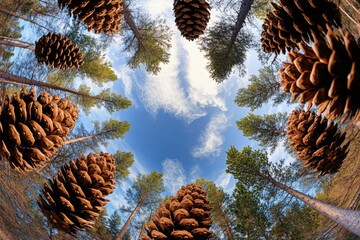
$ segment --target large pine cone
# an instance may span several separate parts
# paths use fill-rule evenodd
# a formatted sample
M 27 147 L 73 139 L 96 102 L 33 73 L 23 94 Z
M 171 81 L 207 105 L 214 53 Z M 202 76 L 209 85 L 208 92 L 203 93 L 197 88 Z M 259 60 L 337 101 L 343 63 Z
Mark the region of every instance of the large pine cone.
M 290 144 L 297 153 L 298 159 L 302 161 L 305 165 L 305 167 L 312 168 L 321 175 L 329 174 L 337 172 L 346 156 L 347 156 L 347 151 L 348 145 L 341 146 L 345 139 L 345 133 L 342 134 L 338 129 L 337 125 L 325 118 L 318 116 L 312 111 L 294 110 L 290 116 L 288 122 L 287 134 L 289 139 Z
M 0 117 L 0 135 L 1 153 L 9 160 L 11 167 L 20 172 L 28 171 L 43 167 L 49 161 L 51 156 L 62 146 L 66 136 L 70 135 L 70 130 L 73 128 L 78 117 L 78 109 L 66 99 L 62 99 L 58 96 L 50 96 L 45 92 L 41 93 L 37 99 L 35 90 L 31 89 L 29 93 L 24 89 L 19 93 L 15 93 L 12 97 L 6 96 L 4 102 Z
M 210 209 L 209 202 L 206 197 L 206 192 L 197 185 L 195 184 L 188 184 L 190 185 L 184 186 L 177 192 L 176 196 L 171 196 L 169 200 L 167 200 L 160 205 L 152 219 L 145 227 L 146 233 L 142 232 L 140 239 L 144 240 L 153 239 L 189 239 L 187 240 L 196 239 L 198 240 L 203 239 L 209 239 L 212 233 L 209 229 L 212 223 L 210 216 Z
M 66 36 L 54 33 L 49 32 L 47 35 L 43 35 L 35 44 L 35 55 L 39 63 L 44 63 L 54 68 L 58 68 L 64 70 L 68 68 L 74 67 L 78 68 L 85 63 L 83 61 L 83 56 L 76 44 L 73 44 L 71 40 L 66 37 Z
M 311 0 L 281 0 L 279 4 L 272 3 L 274 9 L 267 16 L 262 27 L 263 31 L 261 35 L 262 51 L 269 53 L 273 52 L 278 54 L 282 51 L 285 55 L 285 50 L 288 50 L 296 48 L 296 43 L 303 42 L 307 43 L 312 39 L 311 32 L 319 36 L 324 36 L 326 33 L 326 25 L 339 27 L 341 25 L 340 14 L 335 3 L 333 3 L 328 0 L 319 0 L 315 1 Z
M 58 0 L 58 5 L 62 8 L 68 7 L 69 14 L 73 14 L 73 16 L 86 24 L 89 31 L 93 30 L 96 34 L 102 32 L 109 35 L 116 33 L 119 29 L 121 25 L 121 20 L 123 16 L 123 11 L 122 0 L 97 0 L 99 1 L 83 0 L 76 1 L 70 0 Z
M 360 123 L 360 47 L 356 42 L 350 33 L 341 33 L 338 37 L 330 29 L 326 36 L 327 42 L 323 38 L 319 38 L 314 37 L 314 42 L 311 48 L 303 44 L 298 44 L 304 53 L 293 51 L 288 54 L 290 63 L 283 62 L 284 68 L 280 70 L 281 82 L 283 86 L 283 90 L 287 92 L 291 92 L 294 100 L 300 95 L 299 102 L 304 103 L 308 102 L 310 107 L 312 103 L 319 107 L 319 115 L 327 109 L 325 116 L 331 120 L 341 117 L 345 120 L 350 118 L 356 123 Z
M 174 10 L 176 19 L 175 20 L 177 26 L 180 31 L 182 36 L 189 40 L 193 40 L 197 38 L 202 34 L 203 34 L 209 21 L 210 17 L 210 5 L 204 0 L 174 0 Z
M 101 152 L 100 156 L 89 154 L 86 159 L 84 156 L 63 166 L 58 172 L 57 176 L 52 179 L 49 184 L 45 184 L 42 193 L 44 194 L 39 196 L 38 203 L 42 211 L 51 223 L 60 230 L 71 234 L 75 234 L 77 230 L 83 231 L 86 227 L 91 228 L 109 200 L 103 198 L 113 192 L 116 184 L 114 177 L 116 171 L 115 160 L 111 154 Z

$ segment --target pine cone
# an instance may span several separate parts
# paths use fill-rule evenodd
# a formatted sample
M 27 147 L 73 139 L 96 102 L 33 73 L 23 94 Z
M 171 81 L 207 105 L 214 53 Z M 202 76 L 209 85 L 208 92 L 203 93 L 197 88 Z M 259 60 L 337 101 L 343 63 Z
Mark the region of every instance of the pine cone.
M 78 68 L 85 63 L 82 61 L 83 56 L 76 44 L 72 44 L 72 41 L 65 36 L 58 34 L 49 32 L 47 35 L 43 35 L 35 44 L 35 54 L 37 59 L 39 63 L 44 63 L 54 68 L 58 68 L 64 70 L 68 68 L 74 67 Z
M 42 193 L 39 197 L 38 204 L 44 214 L 52 224 L 60 230 L 74 235 L 78 230 L 83 231 L 86 227 L 91 228 L 109 200 L 103 198 L 113 192 L 116 184 L 114 177 L 116 171 L 115 160 L 111 154 L 101 152 L 100 156 L 93 154 L 89 154 L 86 159 L 84 156 L 76 160 L 64 165 L 58 173 L 49 184 L 45 184 Z
M 327 41 L 314 37 L 314 42 L 311 48 L 303 44 L 299 44 L 303 52 L 301 53 L 294 51 L 290 52 L 288 56 L 291 63 L 283 63 L 285 68 L 280 70 L 281 82 L 283 86 L 283 90 L 287 92 L 291 92 L 294 100 L 300 95 L 299 102 L 304 104 L 308 102 L 310 108 L 312 103 L 318 106 L 319 114 L 323 113 L 326 108 L 325 116 L 331 120 L 342 117 L 342 120 L 351 119 L 358 124 L 360 120 L 360 47 L 350 33 L 343 34 L 341 30 L 341 35 L 337 36 L 330 30 L 326 36 Z
M 286 49 L 288 50 L 297 48 L 296 44 L 300 42 L 308 43 L 312 39 L 311 32 L 319 36 L 325 36 L 327 27 L 326 25 L 339 27 L 341 25 L 340 14 L 335 3 L 333 3 L 327 0 L 319 0 L 315 1 L 311 0 L 281 0 L 279 4 L 272 3 L 274 8 L 267 16 L 262 27 L 263 31 L 261 35 L 262 49 L 265 52 L 269 53 L 273 52 L 277 54 L 281 52 L 285 54 Z
M 210 18 L 210 5 L 204 0 L 174 0 L 174 10 L 176 19 L 175 20 L 177 26 L 180 31 L 182 36 L 184 36 L 188 40 L 193 40 L 197 38 L 204 33 L 205 30 Z
M 83 0 L 79 1 L 65 0 L 58 0 L 58 4 L 62 9 L 66 7 L 68 8 L 69 14 L 73 14 L 73 16 L 86 24 L 89 31 L 94 30 L 95 33 L 103 32 L 109 35 L 116 33 L 120 28 L 121 24 L 121 20 L 123 16 L 122 0 L 101 0 L 97 1 Z
M 43 167 L 50 158 L 63 144 L 65 137 L 69 135 L 72 128 L 73 128 L 78 117 L 78 109 L 66 99 L 62 99 L 58 96 L 50 96 L 45 92 L 41 93 L 36 101 L 36 92 L 32 88 L 28 94 L 26 89 L 22 89 L 20 93 L 15 93 L 12 97 L 6 96 L 0 116 L 0 135 L 1 153 L 9 160 L 11 167 L 20 172 L 28 171 Z
M 339 131 L 337 125 L 325 118 L 318 116 L 312 111 L 294 110 L 289 118 L 287 133 L 291 147 L 292 146 L 293 150 L 297 152 L 298 159 L 302 161 L 305 165 L 305 167 L 312 168 L 321 175 L 336 173 L 347 155 L 348 144 L 342 147 L 346 134 Z
M 142 232 L 140 239 L 144 240 L 151 239 L 198 239 L 196 240 L 205 239 L 209 239 L 213 233 L 209 229 L 212 223 L 210 216 L 210 209 L 209 202 L 206 197 L 206 192 L 197 185 L 195 184 L 188 184 L 190 185 L 184 186 L 178 191 L 176 196 L 171 196 L 169 200 L 167 200 L 160 205 L 152 219 L 145 227 L 146 233 Z

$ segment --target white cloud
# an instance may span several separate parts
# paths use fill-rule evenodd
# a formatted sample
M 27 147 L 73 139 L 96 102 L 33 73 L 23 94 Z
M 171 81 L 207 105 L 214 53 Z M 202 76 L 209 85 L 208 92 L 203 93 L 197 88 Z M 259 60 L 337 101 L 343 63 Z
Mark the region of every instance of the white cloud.
M 150 13 L 154 15 L 163 15 L 167 12 L 173 11 L 172 10 L 172 4 L 170 4 L 168 0 L 159 0 L 155 1 L 145 1 L 141 4 L 146 6 L 143 7 Z
M 199 165 L 195 165 L 190 171 L 190 181 L 193 182 L 197 179 L 200 178 L 201 174 L 201 170 Z
M 186 183 L 186 178 L 184 169 L 181 162 L 179 160 L 175 159 L 166 159 L 166 160 L 162 162 L 163 172 L 163 179 L 165 187 L 165 189 L 169 194 L 173 195 L 177 194 L 176 193 L 181 187 L 183 185 Z
M 151 75 L 143 82 L 137 83 L 138 91 L 140 91 L 142 100 L 147 110 L 154 115 L 160 110 L 164 110 L 166 112 L 171 113 L 178 117 L 184 118 L 191 121 L 205 115 L 203 111 L 190 102 L 186 94 L 186 90 L 181 86 L 181 82 L 178 75 L 180 64 L 180 59 L 178 55 L 178 42 L 173 38 L 171 52 L 170 63 L 166 65 L 162 65 L 162 71 L 157 76 Z
M 230 182 L 231 176 L 231 174 L 225 172 L 225 171 L 220 175 L 219 175 L 217 179 L 216 178 L 215 183 L 217 186 L 222 188 L 225 189 L 227 188 Z
M 295 159 L 289 155 L 287 151 L 284 146 L 284 141 L 281 141 L 275 149 L 273 153 L 270 153 L 268 149 L 268 158 L 270 162 L 276 162 L 282 159 L 286 160 L 285 161 L 284 164 L 288 165 L 295 161 Z
M 219 156 L 224 140 L 222 134 L 225 130 L 229 124 L 229 120 L 224 111 L 220 113 L 215 115 L 214 115 L 206 127 L 199 140 L 200 144 L 194 149 L 192 154 L 194 158 L 213 156 Z

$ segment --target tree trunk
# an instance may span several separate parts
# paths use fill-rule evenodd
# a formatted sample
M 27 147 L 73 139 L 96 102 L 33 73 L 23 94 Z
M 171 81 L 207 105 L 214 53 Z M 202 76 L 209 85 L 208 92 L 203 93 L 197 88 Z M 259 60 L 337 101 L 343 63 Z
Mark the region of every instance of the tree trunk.
M 331 205 L 311 197 L 275 180 L 273 178 L 260 174 L 264 178 L 268 179 L 271 183 L 307 204 L 327 217 L 348 230 L 357 235 L 360 236 L 360 211 L 341 208 L 336 206 Z
M 245 19 L 249 12 L 254 1 L 255 0 L 243 0 L 241 4 L 240 10 L 238 14 L 234 29 L 229 43 L 229 49 L 233 46 L 240 31 L 245 21 Z
M 233 234 L 229 225 L 229 222 L 227 218 L 225 217 L 227 216 L 223 216 L 223 220 L 225 224 L 226 228 L 226 234 L 229 240 L 233 240 L 235 239 Z
M 0 45 L 3 44 L 1 45 L 6 45 L 16 47 L 18 47 L 31 50 L 34 51 L 35 51 L 35 47 L 31 44 L 30 45 L 26 45 L 22 44 L 9 41 L 5 40 L 1 40 L 0 38 Z
M 50 32 L 51 30 L 46 27 L 39 24 L 35 21 L 20 14 L 15 13 L 17 12 L 12 12 L 11 10 L 5 9 L 0 7 L 0 12 L 2 12 L 9 15 L 16 17 L 21 19 L 32 23 L 40 27 L 45 29 Z
M 123 12 L 125 21 L 128 26 L 129 26 L 135 37 L 138 41 L 139 43 L 139 47 L 144 48 L 144 45 L 142 41 L 142 36 L 139 31 L 136 25 L 130 12 L 127 4 L 125 0 L 122 2 L 123 8 Z
M 113 101 L 108 99 L 101 98 L 99 97 L 86 94 L 80 92 L 65 88 L 44 82 L 29 79 L 7 73 L 0 71 L 0 79 L 5 79 L 4 83 L 5 82 L 10 83 L 16 83 L 24 85 L 34 85 L 36 86 L 48 88 L 61 91 L 70 93 L 87 98 L 89 98 L 107 102 L 113 103 Z
M 94 134 L 87 136 L 80 137 L 78 138 L 72 139 L 65 141 L 63 145 L 73 144 L 71 143 L 73 143 L 82 141 L 93 138 L 97 136 L 98 136 L 111 132 L 115 131 L 113 130 L 108 130 L 110 131 L 106 131 Z
M 115 239 L 118 240 L 122 240 L 123 236 L 125 235 L 126 231 L 132 220 L 135 216 L 137 212 L 140 208 L 142 204 L 143 200 L 140 200 L 138 204 L 137 204 L 135 208 L 130 215 L 122 228 L 117 238 Z

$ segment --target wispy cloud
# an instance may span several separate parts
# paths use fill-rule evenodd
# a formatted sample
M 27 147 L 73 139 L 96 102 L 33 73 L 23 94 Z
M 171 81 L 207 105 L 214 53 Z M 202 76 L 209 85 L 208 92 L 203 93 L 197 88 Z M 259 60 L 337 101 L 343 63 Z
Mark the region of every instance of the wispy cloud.
M 199 146 L 195 147 L 192 154 L 196 158 L 214 156 L 219 156 L 224 140 L 222 134 L 228 126 L 229 122 L 228 118 L 225 114 L 225 112 L 221 112 L 214 115 L 206 127 L 199 140 Z
M 200 178 L 201 174 L 201 170 L 199 165 L 195 165 L 190 171 L 190 181 L 193 182 L 197 179 Z
M 217 179 L 216 178 L 215 183 L 217 186 L 222 188 L 225 189 L 227 188 L 230 182 L 231 176 L 231 174 L 225 172 L 225 171 L 220 175 L 219 175 Z
M 186 177 L 184 169 L 182 164 L 179 160 L 175 159 L 166 159 L 166 160 L 162 162 L 163 174 L 163 179 L 165 187 L 166 192 L 172 195 L 176 194 L 176 193 L 181 187 L 183 185 L 186 183 Z
M 292 163 L 295 161 L 296 161 L 287 151 L 284 146 L 284 141 L 281 141 L 275 149 L 273 153 L 270 153 L 268 150 L 268 157 L 270 162 L 276 162 L 282 159 L 286 160 L 285 161 L 284 164 L 288 164 L 287 165 Z

